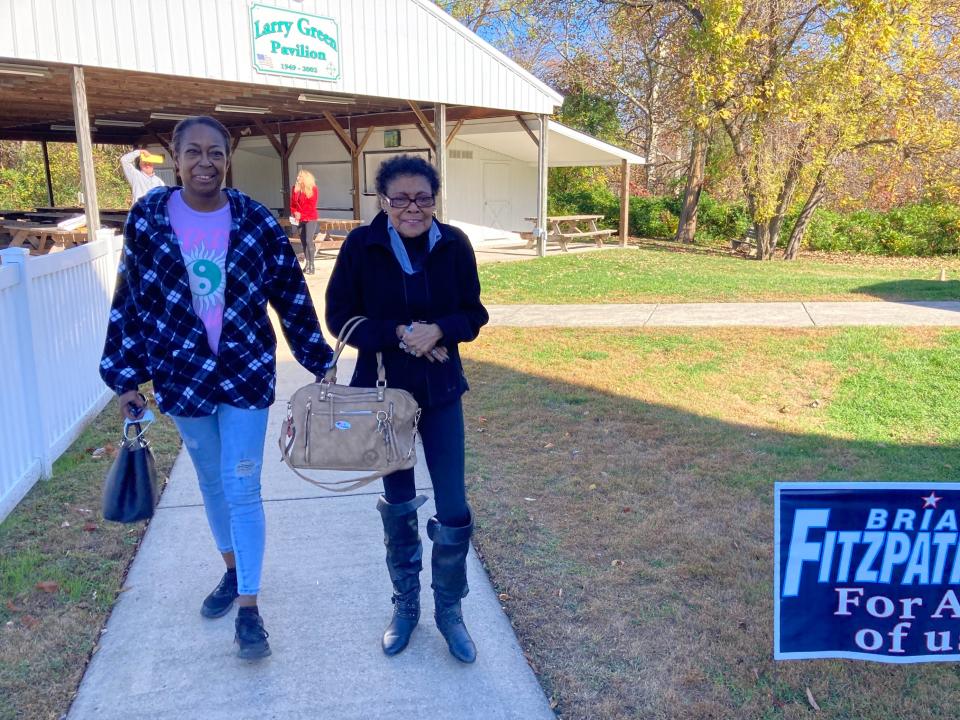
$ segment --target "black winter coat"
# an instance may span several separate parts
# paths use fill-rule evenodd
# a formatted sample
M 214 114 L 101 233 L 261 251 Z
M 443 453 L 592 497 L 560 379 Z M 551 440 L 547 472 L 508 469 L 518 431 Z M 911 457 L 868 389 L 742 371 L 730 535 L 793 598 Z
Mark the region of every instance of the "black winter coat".
M 407 303 L 407 290 L 412 278 L 404 273 L 392 250 L 387 229 L 387 216 L 381 211 L 369 225 L 358 227 L 350 233 L 340 250 L 326 292 L 326 323 L 336 336 L 347 320 L 358 314 L 369 319 L 360 324 L 350 338 L 350 344 L 359 350 L 356 368 L 350 384 L 363 387 L 374 386 L 376 381 L 376 351 L 382 351 L 388 386 L 409 390 L 422 407 L 435 407 L 459 398 L 468 388 L 458 351 L 458 343 L 474 340 L 489 317 L 480 300 L 480 286 L 473 249 L 466 235 L 455 227 L 437 222 L 441 236 L 423 264 L 428 298 L 426 310 L 421 307 L 415 318 Z M 442 364 L 413 356 L 399 349 L 396 326 L 414 321 L 436 323 L 444 333 L 438 344 L 447 347 L 450 359 Z

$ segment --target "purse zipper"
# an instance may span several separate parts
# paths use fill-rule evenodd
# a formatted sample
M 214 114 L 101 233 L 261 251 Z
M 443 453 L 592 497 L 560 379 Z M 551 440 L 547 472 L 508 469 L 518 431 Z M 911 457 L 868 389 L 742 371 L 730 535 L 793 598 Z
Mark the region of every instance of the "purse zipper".
M 311 400 L 308 400 L 305 407 L 306 419 L 305 417 L 304 432 L 305 456 L 305 462 L 309 465 L 310 459 L 310 441 L 311 405 Z

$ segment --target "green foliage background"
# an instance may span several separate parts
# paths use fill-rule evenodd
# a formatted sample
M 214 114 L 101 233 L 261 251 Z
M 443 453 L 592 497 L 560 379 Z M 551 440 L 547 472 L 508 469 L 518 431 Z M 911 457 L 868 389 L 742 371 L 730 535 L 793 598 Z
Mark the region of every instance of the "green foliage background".
M 886 211 L 864 210 L 845 214 L 820 208 L 816 211 L 804 239 L 804 247 L 813 250 L 889 256 L 929 256 L 960 253 L 960 207 L 945 202 L 930 201 L 899 206 Z M 619 228 L 620 199 L 602 183 L 583 178 L 550 191 L 549 212 L 556 214 L 603 214 L 603 227 Z M 696 243 L 705 245 L 724 244 L 732 239 L 743 238 L 751 222 L 743 202 L 722 202 L 703 192 L 699 204 Z M 670 239 L 676 232 L 679 220 L 681 199 L 674 196 L 630 197 L 629 232 L 632 237 Z M 782 239 L 786 241 L 796 219 L 797 209 L 786 217 Z
M 41 145 L 37 142 L 17 141 L 0 141 L 0 209 L 27 209 L 48 205 Z M 120 169 L 119 158 L 127 149 L 114 145 L 94 145 L 93 150 L 100 208 L 127 208 L 130 204 L 130 189 Z M 77 205 L 80 188 L 80 175 L 77 148 L 74 143 L 47 143 L 55 205 L 68 206 Z

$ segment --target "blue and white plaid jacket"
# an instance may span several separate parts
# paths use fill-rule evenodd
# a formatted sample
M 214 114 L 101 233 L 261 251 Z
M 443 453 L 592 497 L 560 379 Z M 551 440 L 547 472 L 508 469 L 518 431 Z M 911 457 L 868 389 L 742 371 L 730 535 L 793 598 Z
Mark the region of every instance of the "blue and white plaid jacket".
M 170 223 L 167 205 L 171 192 L 180 188 L 163 188 L 152 191 L 131 208 L 124 230 L 124 245 L 100 369 L 104 382 L 119 395 L 152 379 L 159 410 L 172 415 L 192 417 L 214 414 L 218 402 L 246 409 L 266 408 L 274 401 L 276 337 L 266 310 L 268 301 L 278 313 L 284 333 L 297 360 L 313 374 L 322 374 L 333 353 L 323 336 L 300 266 L 285 234 L 267 208 L 236 190 L 226 189 L 232 218 L 229 242 L 222 332 L 217 357 L 209 348 L 203 323 L 193 309 L 187 272 L 178 241 Z

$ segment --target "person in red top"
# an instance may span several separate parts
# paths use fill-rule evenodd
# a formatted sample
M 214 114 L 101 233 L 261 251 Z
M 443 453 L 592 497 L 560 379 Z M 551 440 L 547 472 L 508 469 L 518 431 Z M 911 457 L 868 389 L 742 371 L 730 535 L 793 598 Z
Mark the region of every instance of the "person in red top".
M 314 175 L 308 171 L 302 169 L 297 176 L 295 186 L 291 195 L 291 215 L 299 224 L 300 239 L 304 250 L 305 260 L 304 273 L 309 274 L 314 274 L 315 238 L 318 226 L 318 213 L 317 209 L 318 193 Z

